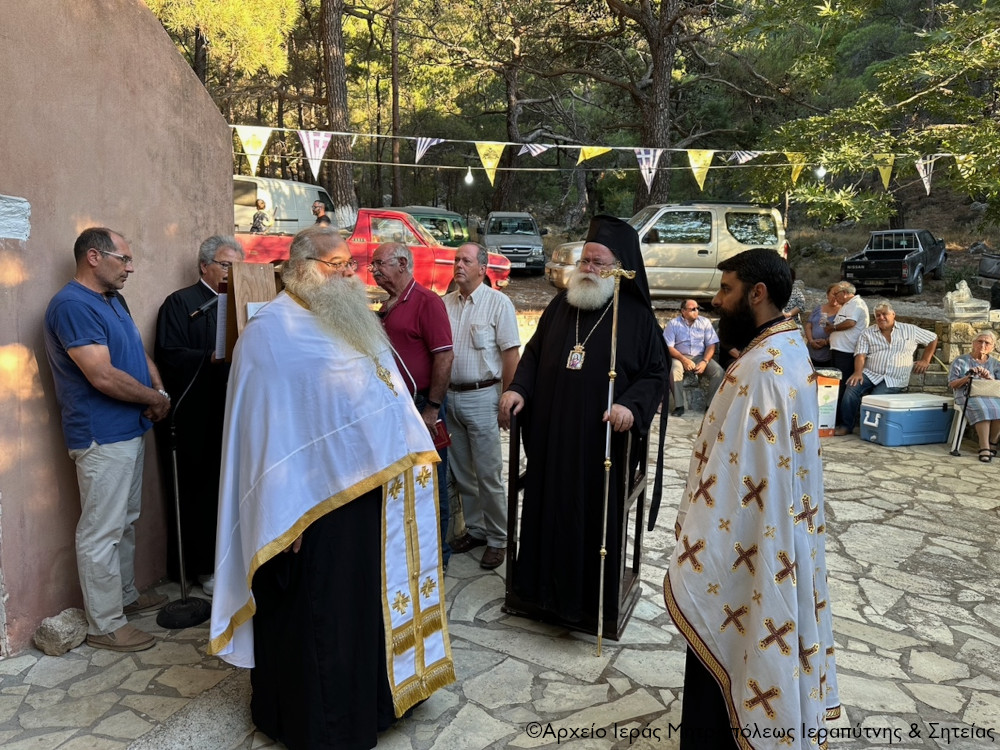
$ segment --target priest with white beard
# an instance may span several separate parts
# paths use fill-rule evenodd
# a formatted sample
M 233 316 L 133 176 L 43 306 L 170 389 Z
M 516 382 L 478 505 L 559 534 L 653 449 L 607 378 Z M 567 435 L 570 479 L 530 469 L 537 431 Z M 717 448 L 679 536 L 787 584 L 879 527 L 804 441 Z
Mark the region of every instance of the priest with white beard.
M 258 729 L 290 748 L 374 748 L 378 734 L 417 703 L 455 679 L 445 620 L 443 578 L 437 530 L 436 453 L 430 436 L 398 372 L 382 327 L 368 306 L 364 288 L 353 272 L 357 264 L 339 233 L 319 224 L 296 234 L 281 275 L 286 289 L 251 319 L 235 347 L 226 406 L 210 651 L 233 665 L 252 668 L 251 716 Z
M 628 432 L 645 436 L 665 391 L 667 359 L 661 330 L 653 314 L 637 233 L 629 224 L 611 216 L 597 216 L 592 221 L 579 263 L 566 292 L 555 296 L 542 315 L 535 333 L 526 346 L 510 388 L 500 397 L 499 418 L 502 427 L 509 428 L 511 412 L 517 414 L 523 436 L 527 465 L 516 566 L 508 583 L 519 599 L 537 610 L 540 619 L 554 620 L 579 630 L 596 633 L 599 594 L 604 482 L 605 440 L 608 422 L 612 429 L 612 477 L 623 462 Z M 617 607 L 620 579 L 621 500 L 613 481 L 608 505 L 605 607 Z M 614 279 L 600 274 L 616 267 L 637 272 L 633 280 L 621 280 L 613 405 L 608 414 L 607 407 L 612 329 Z

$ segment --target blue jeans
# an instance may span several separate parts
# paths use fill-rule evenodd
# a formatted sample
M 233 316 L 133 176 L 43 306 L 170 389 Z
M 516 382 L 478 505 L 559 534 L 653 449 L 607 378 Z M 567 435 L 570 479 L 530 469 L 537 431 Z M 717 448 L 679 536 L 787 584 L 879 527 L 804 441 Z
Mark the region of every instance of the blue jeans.
M 446 447 L 438 450 L 441 459 L 437 466 L 438 491 L 439 499 L 440 534 L 440 546 L 443 565 L 448 565 L 452 551 L 446 540 L 449 522 L 449 502 L 447 482 L 448 452 Z M 419 393 L 413 398 L 417 408 L 421 413 L 428 400 L 426 395 Z M 442 404 L 439 414 L 439 419 L 445 419 L 446 400 Z
M 873 383 L 864 373 L 862 383 L 855 385 L 849 385 L 845 387 L 839 409 L 839 419 L 840 425 L 849 431 L 853 430 L 859 415 L 862 398 L 870 394 L 877 395 L 898 393 L 903 392 L 904 387 L 888 387 L 884 381 L 877 384 Z

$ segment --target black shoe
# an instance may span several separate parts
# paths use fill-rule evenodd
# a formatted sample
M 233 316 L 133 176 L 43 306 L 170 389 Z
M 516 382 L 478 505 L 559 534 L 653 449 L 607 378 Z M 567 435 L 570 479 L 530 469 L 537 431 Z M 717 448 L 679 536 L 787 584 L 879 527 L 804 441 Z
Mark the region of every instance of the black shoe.
M 449 543 L 453 553 L 465 553 L 476 547 L 482 546 L 486 545 L 486 540 L 474 537 L 467 533 L 460 537 Z
M 674 410 L 673 409 L 672 416 L 678 417 L 683 416 L 683 415 L 685 411 L 684 407 L 677 406 Z

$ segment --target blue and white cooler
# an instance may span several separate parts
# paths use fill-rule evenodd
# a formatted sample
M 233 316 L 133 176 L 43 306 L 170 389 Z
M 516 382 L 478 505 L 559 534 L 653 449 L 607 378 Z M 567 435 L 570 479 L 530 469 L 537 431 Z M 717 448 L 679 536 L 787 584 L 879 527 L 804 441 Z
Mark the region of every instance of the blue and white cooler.
M 868 395 L 862 398 L 861 413 L 861 439 L 885 446 L 899 446 L 948 442 L 953 416 L 953 397 L 922 393 L 902 393 L 898 394 Z

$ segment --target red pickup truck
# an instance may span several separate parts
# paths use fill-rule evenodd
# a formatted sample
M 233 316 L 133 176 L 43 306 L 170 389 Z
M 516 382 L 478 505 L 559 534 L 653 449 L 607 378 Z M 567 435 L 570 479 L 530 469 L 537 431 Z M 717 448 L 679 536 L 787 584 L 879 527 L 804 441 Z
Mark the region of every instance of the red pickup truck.
M 414 257 L 414 276 L 417 282 L 441 295 L 445 294 L 453 278 L 455 249 L 439 245 L 423 226 L 407 213 L 398 210 L 362 208 L 358 212 L 357 221 L 352 234 L 346 239 L 353 257 L 358 263 L 357 274 L 365 284 L 375 286 L 374 281 L 368 269 L 374 251 L 381 243 L 390 241 L 401 242 L 409 247 Z M 293 235 L 240 233 L 235 235 L 244 248 L 247 262 L 263 263 L 278 262 L 287 259 Z M 510 261 L 503 255 L 490 253 L 487 276 L 495 288 L 505 287 L 509 281 Z

